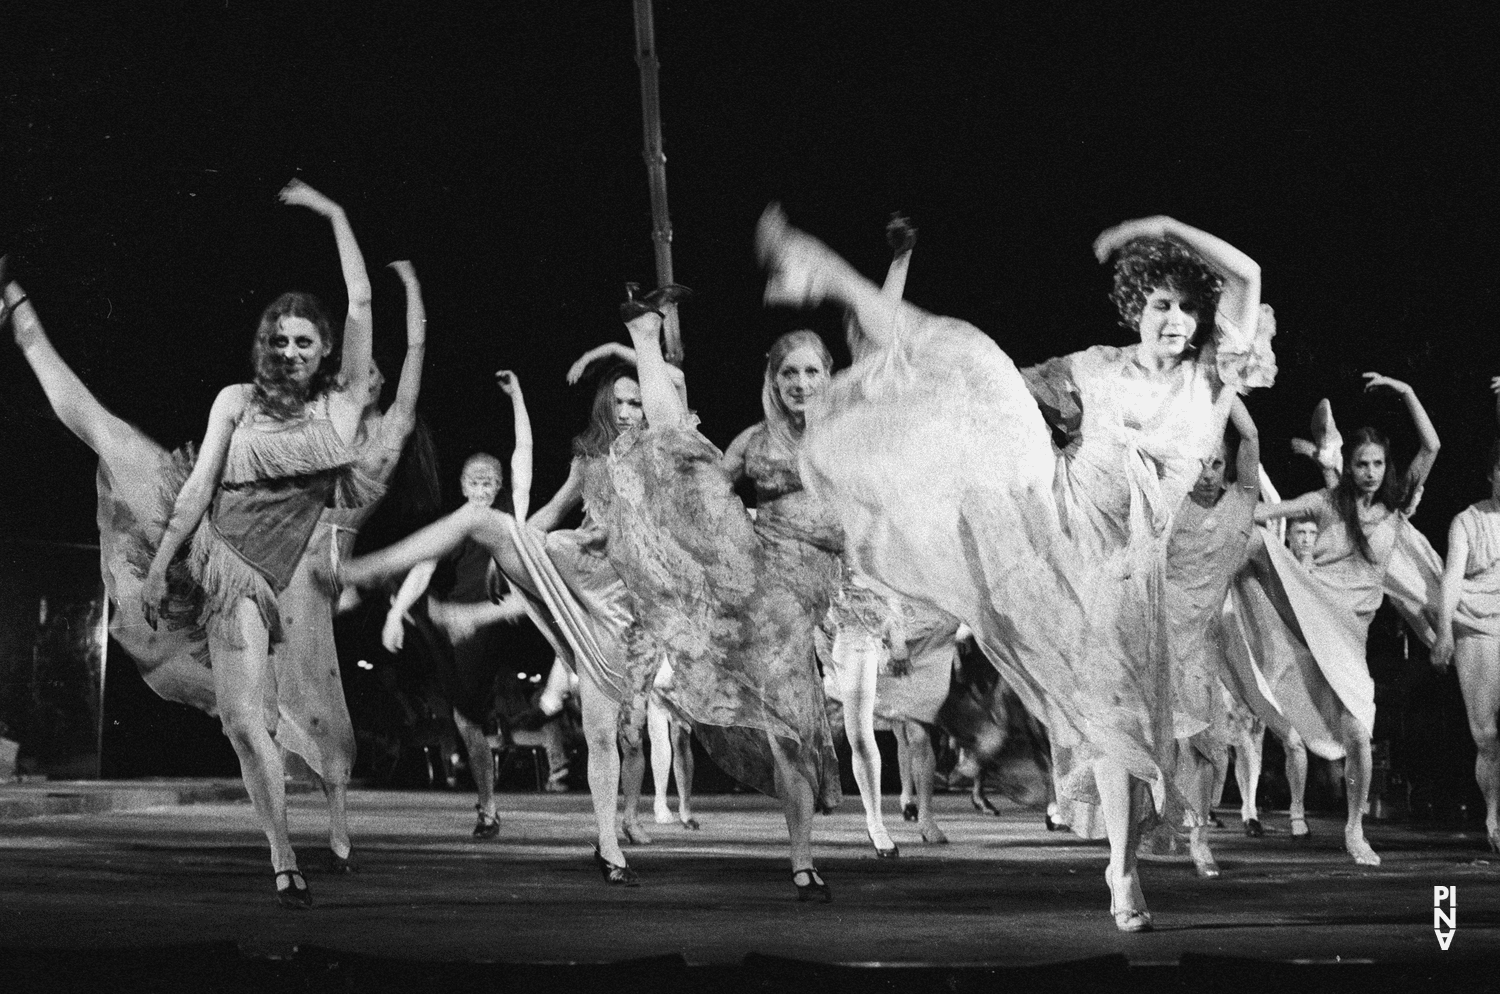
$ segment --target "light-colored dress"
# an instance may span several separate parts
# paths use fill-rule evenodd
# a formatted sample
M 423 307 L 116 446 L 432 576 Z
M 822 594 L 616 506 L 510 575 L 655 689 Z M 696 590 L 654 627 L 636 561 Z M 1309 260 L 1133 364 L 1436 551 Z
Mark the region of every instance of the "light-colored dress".
M 931 604 L 969 624 L 978 643 L 1030 711 L 1044 720 L 1051 734 L 1060 795 L 1097 804 L 1093 763 L 1106 754 L 1151 786 L 1158 810 L 1167 800 L 1172 750 L 1170 670 L 1165 655 L 1163 577 L 1172 515 L 1199 473 L 1201 458 L 1218 442 L 1230 400 L 1212 346 L 1165 378 L 1154 377 L 1135 361 L 1135 349 L 1098 347 L 1052 362 L 1029 375 L 1042 403 L 1077 415 L 1077 440 L 1059 453 L 1026 380 L 995 343 L 972 326 L 902 305 L 895 309 L 894 341 L 834 377 L 821 410 L 810 416 L 802 457 L 808 485 L 837 509 L 848 536 L 849 555 L 856 568 L 903 595 Z
M 643 636 L 631 649 L 654 671 L 663 651 L 673 662 L 673 677 L 662 697 L 690 723 L 714 762 L 742 783 L 767 794 L 779 794 L 768 734 L 791 749 L 793 760 L 813 788 L 817 807 L 830 810 L 840 799 L 838 768 L 814 654 L 813 634 L 840 579 L 841 532 L 824 505 L 803 489 L 794 460 L 762 430 L 746 446 L 745 470 L 757 487 L 757 514 L 753 522 L 720 465 L 721 453 L 689 424 L 630 430 L 615 441 L 607 463 L 613 497 L 601 517 L 610 537 L 608 553 L 633 596 Z
M 1464 571 L 1464 577 L 1454 621 L 1455 638 L 1500 639 L 1500 502 L 1491 499 L 1469 506 L 1454 519 L 1461 524 L 1468 542 L 1468 557 Z

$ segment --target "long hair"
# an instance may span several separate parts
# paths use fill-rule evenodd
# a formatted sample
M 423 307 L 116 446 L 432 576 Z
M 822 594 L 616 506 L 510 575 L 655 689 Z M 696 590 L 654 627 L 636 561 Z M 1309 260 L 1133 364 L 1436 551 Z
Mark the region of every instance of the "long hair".
M 1397 473 L 1392 463 L 1388 438 L 1375 428 L 1363 427 L 1354 432 L 1346 446 L 1343 470 L 1333 494 L 1335 508 L 1361 555 L 1368 561 L 1372 561 L 1369 543 L 1359 519 L 1357 504 L 1359 493 L 1353 477 L 1353 462 L 1360 448 L 1367 445 L 1380 446 L 1385 456 L 1385 472 L 1381 484 L 1371 499 L 1393 511 L 1399 511 L 1405 507 L 1410 498 L 1404 475 Z
M 608 369 L 600 379 L 593 399 L 588 427 L 572 440 L 572 454 L 578 458 L 593 458 L 605 454 L 620 433 L 615 416 L 615 384 L 622 379 L 629 379 L 638 383 L 638 377 L 634 366 L 621 364 Z
M 1203 339 L 1211 330 L 1223 282 L 1197 253 L 1175 241 L 1159 238 L 1137 238 L 1129 241 L 1117 251 L 1115 258 L 1111 300 L 1116 306 L 1122 326 L 1136 332 L 1146 299 L 1154 289 L 1172 289 L 1197 308 L 1197 327 L 1190 345 L 1195 348 L 1200 347 Z
M 309 293 L 287 292 L 275 299 L 263 312 L 253 341 L 251 353 L 255 403 L 261 410 L 275 418 L 286 420 L 298 416 L 306 404 L 335 389 L 340 385 L 340 370 L 342 362 L 342 330 L 331 323 L 318 299 Z M 311 322 L 329 351 L 320 361 L 317 371 L 305 386 L 294 383 L 289 377 L 285 363 L 270 343 L 282 320 L 289 317 L 302 318 Z
M 397 482 L 396 491 L 397 514 L 403 522 L 413 523 L 413 527 L 420 527 L 436 519 L 442 511 L 441 486 L 436 449 L 430 430 L 421 416 L 416 414 L 411 432 L 403 448 L 393 475 Z
M 761 398 L 765 424 L 773 436 L 788 447 L 788 451 L 794 451 L 801 431 L 795 424 L 792 414 L 786 407 L 776 383 L 777 374 L 788 356 L 799 347 L 806 346 L 814 349 L 818 354 L 826 372 L 831 375 L 833 368 L 832 356 L 822 338 L 813 330 L 801 329 L 782 334 L 773 344 L 767 355 Z

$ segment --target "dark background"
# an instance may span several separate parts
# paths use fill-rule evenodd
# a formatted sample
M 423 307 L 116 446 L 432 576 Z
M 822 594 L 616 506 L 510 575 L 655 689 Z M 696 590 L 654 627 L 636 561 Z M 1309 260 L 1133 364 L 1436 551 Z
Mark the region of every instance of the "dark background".
M 1284 13 L 1148 5 L 659 3 L 656 14 L 677 278 L 699 292 L 683 312 L 690 399 L 719 445 L 758 418 L 759 369 L 772 338 L 810 318 L 763 310 L 750 240 L 755 217 L 770 199 L 873 276 L 884 270 L 884 218 L 900 209 L 922 230 L 908 289 L 916 303 L 975 322 L 1023 364 L 1099 342 L 1124 343 L 1088 245 L 1100 230 L 1125 218 L 1164 212 L 1224 237 L 1260 261 L 1278 320 L 1279 383 L 1250 397 L 1271 475 L 1286 494 L 1318 485 L 1311 465 L 1296 465 L 1286 446 L 1326 395 L 1345 431 L 1369 422 L 1392 431 L 1400 462 L 1415 448 L 1408 421 L 1394 397 L 1362 397 L 1358 372 L 1374 369 L 1413 383 L 1445 441 L 1417 523 L 1441 550 L 1451 514 L 1487 494 L 1482 453 L 1493 433 L 1496 186 L 1492 19 L 1456 5 L 1410 5 L 1404 12 L 1309 3 Z M 508 452 L 510 420 L 490 372 L 510 366 L 525 385 L 536 429 L 536 505 L 561 483 L 590 395 L 563 385 L 563 371 L 584 348 L 624 334 L 613 313 L 625 279 L 652 282 L 653 268 L 630 3 L 375 6 L 356 2 L 19 4 L 0 23 L 0 240 L 62 353 L 107 405 L 170 447 L 199 436 L 215 391 L 247 376 L 249 339 L 259 310 L 283 289 L 313 289 L 342 313 L 342 283 L 327 223 L 274 201 L 279 187 L 298 175 L 346 206 L 376 282 L 377 355 L 393 380 L 404 340 L 400 284 L 381 265 L 408 256 L 422 277 L 431 325 L 422 412 L 437 437 L 448 492 L 462 458 L 479 448 Z M 0 505 L 16 534 L 68 542 L 93 539 L 93 456 L 55 421 L 16 351 L 0 363 Z M 1466 740 L 1455 684 L 1408 665 L 1392 685 L 1437 735 Z M 811 318 L 840 353 L 835 314 Z

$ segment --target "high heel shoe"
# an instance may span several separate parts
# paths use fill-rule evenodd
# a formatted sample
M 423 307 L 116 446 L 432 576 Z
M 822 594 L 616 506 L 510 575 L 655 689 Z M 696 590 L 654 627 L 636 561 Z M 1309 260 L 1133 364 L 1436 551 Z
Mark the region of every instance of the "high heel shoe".
M 1264 836 L 1264 830 L 1261 823 L 1258 819 L 1252 818 L 1244 821 L 1244 833 L 1247 837 L 1260 838 Z
M 692 291 L 687 287 L 677 284 L 668 284 L 642 295 L 640 283 L 629 282 L 625 284 L 627 299 L 619 305 L 622 320 L 627 324 L 644 314 L 651 313 L 664 317 L 666 308 L 691 295 Z
M 638 874 L 628 865 L 615 865 L 604 858 L 596 846 L 593 853 L 594 859 L 601 872 L 606 883 L 611 886 L 635 887 L 639 886 Z
M 889 848 L 883 849 L 876 844 L 871 833 L 867 829 L 867 836 L 876 854 L 877 858 L 882 859 L 893 859 L 899 857 L 900 853 L 897 845 L 893 843 Z
M 832 899 L 831 889 L 814 868 L 793 871 L 793 881 L 797 891 L 797 902 L 831 903 Z M 808 880 L 807 884 L 799 883 L 797 878 L 805 876 Z
M 275 872 L 276 894 L 277 901 L 280 906 L 291 909 L 304 910 L 312 907 L 313 901 L 307 882 L 299 870 L 293 869 Z M 286 887 L 280 886 L 283 878 L 288 882 Z
M 476 804 L 477 819 L 476 824 L 471 834 L 474 840 L 488 840 L 497 838 L 500 833 L 500 824 L 495 816 L 487 813 Z
M 1116 892 L 1116 882 L 1107 866 L 1105 876 L 1111 895 L 1111 912 L 1118 930 L 1127 933 L 1136 933 L 1153 931 L 1152 915 L 1147 910 L 1124 907 Z
M 689 288 L 679 284 L 671 283 L 662 286 L 646 294 L 644 299 L 659 313 L 664 314 L 667 308 L 692 295 L 693 291 Z
M 974 809 L 983 813 L 998 817 L 1000 814 L 999 810 L 994 806 L 984 794 L 975 795 L 971 793 L 971 803 Z
M 949 843 L 949 839 L 940 827 L 935 824 L 924 826 L 919 826 L 919 833 L 924 843 L 932 845 L 945 845 Z
M 907 822 L 917 822 L 919 815 L 918 806 L 914 803 L 908 803 L 903 806 L 902 812 L 903 820 Z
M 911 252 L 917 240 L 917 230 L 911 224 L 909 219 L 898 213 L 893 213 L 886 227 L 886 233 L 887 241 L 895 255 L 900 255 Z
M 329 874 L 345 876 L 358 873 L 360 868 L 358 863 L 353 859 L 352 851 L 347 855 L 341 856 L 335 851 L 329 850 L 327 867 Z
M 638 823 L 621 823 L 621 830 L 627 842 L 632 845 L 650 845 L 653 841 L 650 835 L 646 833 Z

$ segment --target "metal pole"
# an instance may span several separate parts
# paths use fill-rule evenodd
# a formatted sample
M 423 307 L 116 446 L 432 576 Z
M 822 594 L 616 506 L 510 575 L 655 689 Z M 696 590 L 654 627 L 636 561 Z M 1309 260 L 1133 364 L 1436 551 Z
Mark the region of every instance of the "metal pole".
M 634 0 L 636 55 L 640 73 L 644 142 L 643 155 L 647 169 L 653 223 L 652 238 L 654 244 L 658 286 L 674 282 L 671 249 L 672 234 L 668 206 L 661 120 L 658 74 L 659 64 L 656 54 L 652 0 Z M 668 361 L 680 364 L 684 352 L 675 307 L 665 326 L 665 354 Z

